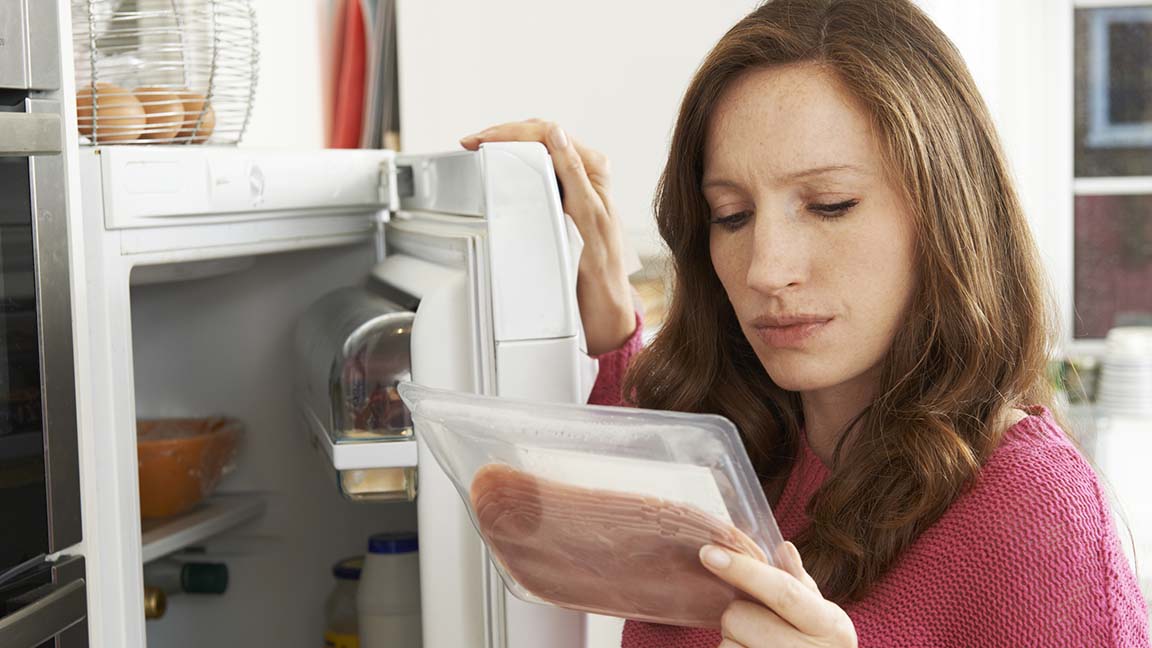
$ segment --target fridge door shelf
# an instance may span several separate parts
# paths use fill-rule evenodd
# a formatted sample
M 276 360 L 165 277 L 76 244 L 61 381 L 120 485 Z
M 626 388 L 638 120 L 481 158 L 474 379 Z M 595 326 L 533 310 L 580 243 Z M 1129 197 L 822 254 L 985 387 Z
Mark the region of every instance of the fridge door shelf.
M 411 468 L 416 466 L 416 437 L 372 440 L 336 443 L 323 425 L 308 413 L 304 413 L 304 425 L 308 430 L 313 447 L 323 452 L 336 470 L 361 470 L 375 468 Z
M 307 421 L 313 445 L 322 450 L 330 461 L 333 468 L 338 471 L 384 468 L 404 468 L 417 466 L 417 442 L 414 437 L 403 439 L 383 439 L 375 441 L 335 442 L 324 428 L 313 418 Z
M 261 516 L 266 508 L 263 498 L 256 494 L 247 493 L 243 494 L 219 494 L 210 498 L 192 511 L 183 515 L 161 520 L 145 520 L 142 525 L 142 559 L 145 563 L 155 560 L 222 533 Z

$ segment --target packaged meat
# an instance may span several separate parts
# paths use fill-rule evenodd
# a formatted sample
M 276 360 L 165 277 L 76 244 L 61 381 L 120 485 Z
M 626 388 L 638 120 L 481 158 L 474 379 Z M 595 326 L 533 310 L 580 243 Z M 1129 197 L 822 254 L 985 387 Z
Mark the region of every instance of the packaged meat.
M 437 390 L 405 382 L 398 389 L 412 415 L 415 431 L 453 482 L 509 591 L 523 600 L 594 613 L 676 625 L 718 627 L 723 609 L 741 594 L 702 567 L 697 554 L 704 544 L 716 544 L 771 564 L 782 538 L 734 425 L 723 417 L 625 408 L 527 402 Z

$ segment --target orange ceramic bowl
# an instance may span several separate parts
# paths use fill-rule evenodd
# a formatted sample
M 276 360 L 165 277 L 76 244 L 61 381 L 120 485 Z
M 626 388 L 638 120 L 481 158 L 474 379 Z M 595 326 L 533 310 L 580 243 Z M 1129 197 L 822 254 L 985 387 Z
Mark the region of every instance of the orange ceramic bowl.
M 243 426 L 237 419 L 217 417 L 216 418 L 148 419 L 138 421 L 137 430 L 140 506 L 142 518 L 166 517 L 186 512 L 214 491 L 226 469 L 231 467 Z

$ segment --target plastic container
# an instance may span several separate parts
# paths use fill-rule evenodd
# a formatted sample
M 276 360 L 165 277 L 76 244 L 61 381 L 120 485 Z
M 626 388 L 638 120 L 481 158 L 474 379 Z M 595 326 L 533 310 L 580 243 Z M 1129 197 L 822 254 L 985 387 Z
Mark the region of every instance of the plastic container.
M 402 468 L 372 468 L 337 471 L 340 491 L 348 499 L 353 501 L 378 502 L 415 501 L 417 491 L 417 470 L 414 466 Z
M 415 429 L 455 485 L 509 590 L 522 600 L 600 614 L 677 625 L 719 627 L 720 615 L 738 593 L 702 567 L 697 552 L 704 544 L 717 544 L 770 563 L 783 540 L 734 425 L 723 417 L 610 407 L 524 402 L 430 389 L 404 382 L 399 390 L 413 415 Z
M 363 563 L 363 557 L 354 557 L 342 560 L 333 566 L 332 572 L 337 582 L 326 601 L 326 626 L 324 638 L 324 648 L 356 648 L 360 647 L 357 598 Z
M 299 403 L 307 423 L 323 430 L 334 443 L 410 439 L 412 434 L 411 419 L 396 390 L 399 382 L 410 379 L 410 338 L 414 314 L 374 291 L 377 285 L 369 279 L 364 286 L 342 288 L 325 295 L 311 306 L 298 322 L 295 333 L 295 346 L 299 380 L 297 387 Z
M 141 518 L 168 517 L 186 512 L 214 491 L 223 475 L 232 468 L 243 425 L 236 419 L 216 417 L 212 418 L 160 419 L 138 420 L 137 432 L 138 471 Z
M 418 541 L 415 533 L 388 533 L 371 535 L 361 574 L 357 603 L 361 648 L 420 648 L 422 641 Z

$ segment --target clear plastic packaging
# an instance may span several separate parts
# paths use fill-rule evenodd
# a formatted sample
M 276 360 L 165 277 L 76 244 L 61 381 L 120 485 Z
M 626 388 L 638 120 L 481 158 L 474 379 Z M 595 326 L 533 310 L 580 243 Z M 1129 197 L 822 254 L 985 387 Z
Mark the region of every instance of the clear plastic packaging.
M 456 486 L 508 589 L 522 600 L 600 614 L 677 625 L 719 628 L 720 616 L 729 603 L 742 595 L 702 567 L 697 556 L 703 544 L 716 544 L 772 564 L 782 538 L 734 425 L 723 417 L 625 408 L 514 401 L 431 389 L 405 382 L 398 388 L 412 415 L 416 431 Z

